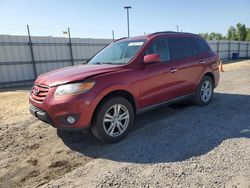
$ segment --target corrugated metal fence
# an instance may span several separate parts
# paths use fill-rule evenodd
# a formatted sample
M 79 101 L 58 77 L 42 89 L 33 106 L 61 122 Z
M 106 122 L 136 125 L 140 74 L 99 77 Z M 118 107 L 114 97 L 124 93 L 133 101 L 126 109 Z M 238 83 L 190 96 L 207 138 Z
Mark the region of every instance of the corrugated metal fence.
M 58 37 L 38 37 L 18 36 L 0 35 L 0 88 L 14 86 L 31 85 L 35 78 L 42 73 L 63 67 L 80 64 L 90 58 L 90 57 L 112 41 L 111 39 L 94 39 L 72 38 L 70 41 L 68 38 Z M 208 41 L 212 49 L 219 54 L 222 59 L 229 59 L 232 57 L 232 53 L 237 52 L 240 58 L 247 58 L 250 54 L 250 46 L 249 42 L 235 41 Z
M 80 64 L 87 60 L 94 54 L 107 45 L 113 41 L 110 39 L 94 39 L 72 38 L 71 39 L 60 37 L 32 37 L 30 41 L 29 36 L 16 36 L 0 35 L 0 88 L 14 86 L 28 85 L 32 83 L 37 76 L 45 72 L 64 67 L 69 66 Z
M 219 54 L 219 55 L 221 59 L 228 60 L 232 58 L 232 54 L 234 53 L 238 53 L 239 54 L 239 58 L 249 58 L 250 54 L 250 42 L 248 41 L 232 41 L 222 40 L 220 41 L 208 41 L 208 43 L 215 53 Z

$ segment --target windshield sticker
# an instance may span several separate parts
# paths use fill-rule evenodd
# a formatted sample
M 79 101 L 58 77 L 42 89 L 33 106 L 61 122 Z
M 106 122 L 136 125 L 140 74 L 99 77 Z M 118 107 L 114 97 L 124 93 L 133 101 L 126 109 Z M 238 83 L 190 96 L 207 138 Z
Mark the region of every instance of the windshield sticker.
M 145 42 L 131 42 L 127 45 L 130 46 L 140 46 Z

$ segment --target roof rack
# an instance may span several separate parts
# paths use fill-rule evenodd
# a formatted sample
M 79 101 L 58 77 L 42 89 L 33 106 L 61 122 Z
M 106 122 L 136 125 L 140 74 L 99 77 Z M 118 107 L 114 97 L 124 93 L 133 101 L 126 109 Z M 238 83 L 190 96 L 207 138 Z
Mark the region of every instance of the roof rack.
M 158 34 L 171 33 L 178 33 L 174 31 L 159 31 L 161 32 L 156 32 L 149 34 L 150 36 Z
M 197 35 L 195 34 L 186 32 L 182 32 L 168 31 L 159 31 L 161 32 L 157 32 L 150 34 L 149 33 L 149 37 L 159 34 L 186 34 Z

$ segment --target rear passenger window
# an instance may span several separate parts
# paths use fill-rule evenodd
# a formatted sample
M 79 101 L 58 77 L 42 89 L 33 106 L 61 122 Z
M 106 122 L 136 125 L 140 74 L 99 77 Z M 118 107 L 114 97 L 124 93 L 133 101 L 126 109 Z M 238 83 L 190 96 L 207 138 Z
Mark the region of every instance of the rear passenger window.
M 159 54 L 160 56 L 160 60 L 163 62 L 169 61 L 170 60 L 170 56 L 169 47 L 167 39 L 156 39 L 149 47 L 146 51 L 146 55 L 151 54 Z
M 210 49 L 207 43 L 203 40 L 199 38 L 194 38 L 192 39 L 193 41 L 200 53 L 202 53 L 206 52 Z
M 170 46 L 171 50 L 171 56 L 173 60 L 178 60 L 193 56 L 197 51 L 195 52 L 196 49 L 194 47 L 191 42 L 188 38 L 182 38 L 184 37 L 178 38 L 177 37 L 175 38 L 173 37 L 172 39 L 172 37 L 168 39 L 169 41 Z
M 190 43 L 192 47 L 192 49 L 193 55 L 198 55 L 199 53 L 199 52 L 193 41 L 189 38 L 188 39 L 188 40 Z

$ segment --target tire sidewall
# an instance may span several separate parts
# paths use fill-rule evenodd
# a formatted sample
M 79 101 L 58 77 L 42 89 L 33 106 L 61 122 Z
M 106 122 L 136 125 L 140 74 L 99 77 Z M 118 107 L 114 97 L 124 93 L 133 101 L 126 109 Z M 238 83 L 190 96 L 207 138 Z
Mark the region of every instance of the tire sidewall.
M 129 132 L 132 128 L 134 123 L 134 110 L 130 102 L 124 98 L 120 97 L 113 97 L 108 100 L 104 101 L 98 108 L 93 121 L 93 125 L 91 130 L 94 135 L 100 140 L 109 143 L 114 143 L 119 141 L 126 137 Z M 111 106 L 115 105 L 116 104 L 120 104 L 126 107 L 129 113 L 129 121 L 127 129 L 120 135 L 116 137 L 112 137 L 107 134 L 104 129 L 103 125 L 103 121 L 105 114 Z
M 213 97 L 214 91 L 213 92 L 214 88 L 213 79 L 212 81 L 211 77 L 207 76 L 204 76 L 201 81 L 198 88 L 196 95 L 196 99 L 198 104 L 201 105 L 206 105 L 210 103 Z M 203 84 L 205 81 L 209 81 L 210 82 L 212 87 L 211 96 L 209 100 L 205 102 L 202 100 L 201 93 L 201 88 Z

